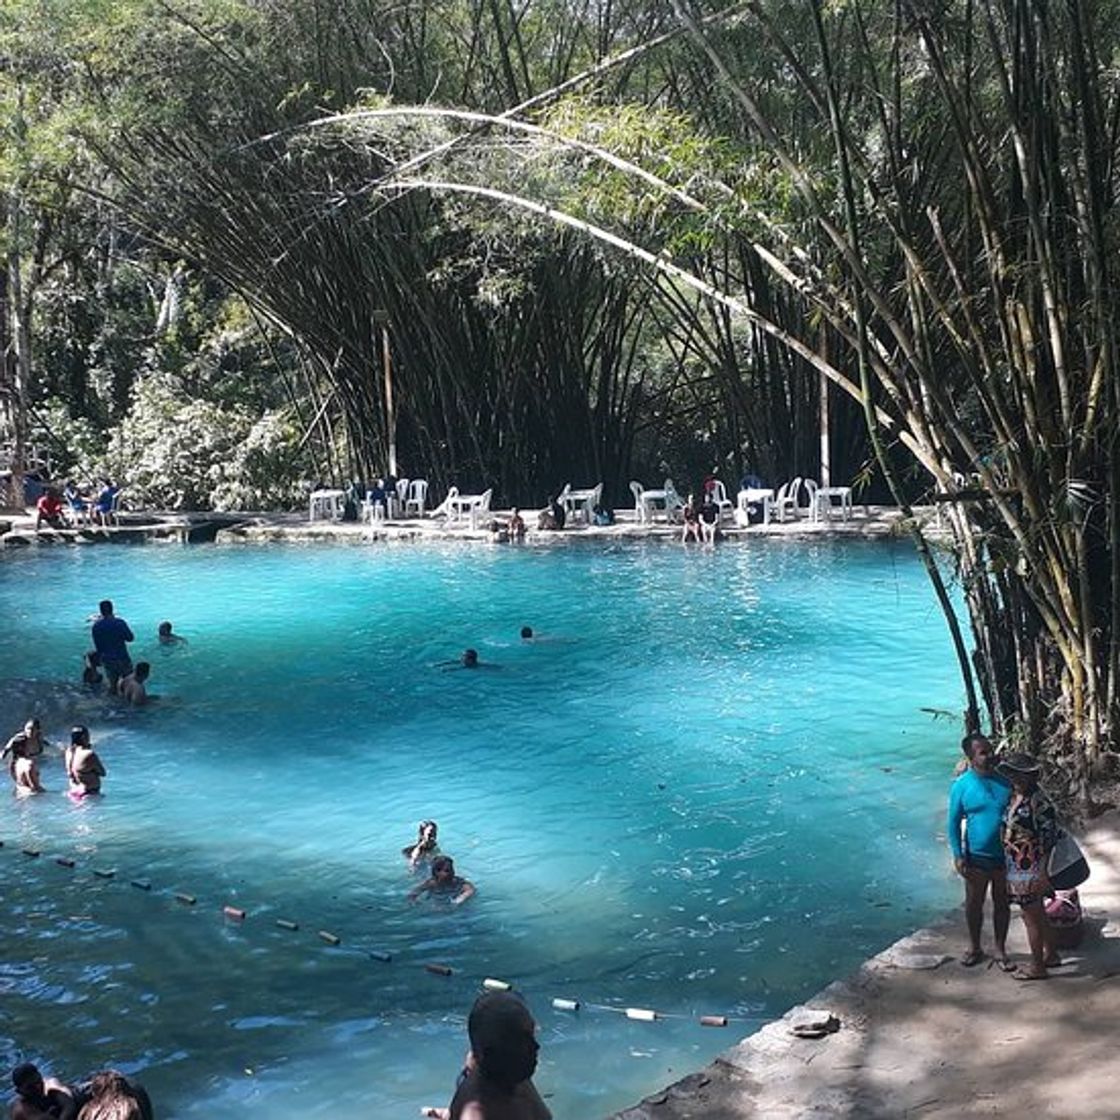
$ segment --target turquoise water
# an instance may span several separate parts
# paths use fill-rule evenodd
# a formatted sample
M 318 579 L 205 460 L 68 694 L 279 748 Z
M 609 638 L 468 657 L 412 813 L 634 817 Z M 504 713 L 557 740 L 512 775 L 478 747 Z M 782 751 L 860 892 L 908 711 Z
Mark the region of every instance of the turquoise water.
M 956 899 L 939 835 L 958 725 L 920 710 L 962 707 L 945 629 L 912 551 L 903 543 L 797 544 L 758 540 L 707 551 L 667 545 L 277 547 L 94 547 L 8 556 L 0 562 L 0 707 L 7 735 L 34 709 L 57 742 L 76 717 L 89 724 L 109 773 L 100 803 L 70 804 L 57 757 L 43 768 L 50 795 L 0 804 L 1 1059 L 32 1058 L 71 1078 L 108 1063 L 141 1073 L 163 1118 L 225 1115 L 246 1104 L 273 1120 L 329 1116 L 414 1117 L 420 1104 L 447 1103 L 465 1046 L 465 1016 L 484 976 L 514 981 L 537 1014 L 543 1050 L 537 1081 L 558 1120 L 593 1120 L 684 1074 Z M 133 658 L 151 655 L 156 706 L 128 713 L 75 690 L 91 612 L 108 595 L 138 635 Z M 412 881 L 399 854 L 424 816 L 439 820 L 442 845 L 480 892 L 462 909 L 403 901 Z M 550 1009 L 554 995 L 612 1008 L 649 1007 L 673 1017 L 647 1024 L 587 1006 L 575 1016 Z M 496 669 L 445 672 L 432 666 L 471 645 Z M 161 650 L 154 633 L 167 617 L 190 645 Z M 699 1027 L 699 1014 L 731 1015 L 729 1030 Z M 247 910 L 244 924 L 222 918 L 225 904 Z M 530 623 L 546 640 L 521 643 L 521 625 Z M 447 978 L 424 971 L 426 961 L 451 966 Z M 300 922 L 298 933 L 276 928 L 276 917 Z M 315 936 L 322 929 L 343 939 L 333 948 Z

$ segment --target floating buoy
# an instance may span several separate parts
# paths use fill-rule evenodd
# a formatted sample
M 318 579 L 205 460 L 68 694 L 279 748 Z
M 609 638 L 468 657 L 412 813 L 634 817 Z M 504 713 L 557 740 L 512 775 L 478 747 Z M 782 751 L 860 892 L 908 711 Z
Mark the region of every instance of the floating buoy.
M 93 869 L 93 874 L 98 877 L 105 879 L 112 879 L 115 875 L 115 869 Z
M 25 855 L 31 858 L 36 858 L 40 856 L 40 851 L 36 849 L 28 848 L 23 848 L 22 850 Z
M 287 919 L 277 919 L 275 925 L 280 928 L 291 931 L 297 931 L 299 927 L 298 923 Z
M 552 999 L 551 1005 L 554 1009 L 564 1011 L 574 1012 L 580 1009 L 580 1001 L 576 1000 L 556 997 Z
M 392 960 L 392 955 L 388 952 L 376 950 L 369 951 L 369 958 L 389 964 Z
M 197 901 L 197 897 L 186 893 L 176 893 L 174 897 L 178 901 L 186 905 L 195 905 Z
M 75 861 L 67 857 L 56 857 L 55 861 L 58 865 L 69 868 L 75 868 Z
M 246 916 L 246 912 L 242 909 L 234 907 L 230 905 L 223 906 L 223 914 L 230 919 L 238 921 L 243 921 Z
M 485 978 L 482 985 L 485 989 L 493 991 L 510 991 L 514 985 L 503 980 L 492 978 Z
M 699 1021 L 701 1025 L 711 1027 L 725 1027 L 729 1024 L 726 1016 L 714 1015 L 705 1015 L 700 1017 Z
M 334 946 L 341 944 L 341 938 L 337 935 L 328 931 L 320 930 L 318 933 L 319 938 L 328 944 Z
M 141 879 L 131 879 L 131 885 L 136 888 L 143 891 L 150 891 L 152 886 L 150 881 Z
M 453 974 L 453 969 L 449 966 L 441 964 L 427 963 L 424 966 L 425 970 L 435 975 L 450 976 Z
M 626 1008 L 625 1013 L 626 1017 L 631 1020 L 650 1022 L 655 1021 L 658 1017 L 656 1011 L 648 1009 L 636 1008 Z

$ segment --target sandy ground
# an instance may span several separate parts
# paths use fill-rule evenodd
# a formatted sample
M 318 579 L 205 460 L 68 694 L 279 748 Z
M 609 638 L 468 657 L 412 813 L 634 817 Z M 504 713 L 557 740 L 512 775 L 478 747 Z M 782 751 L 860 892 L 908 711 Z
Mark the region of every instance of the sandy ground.
M 841 1020 L 840 1030 L 816 1042 L 791 1036 L 790 1023 L 804 1008 L 794 1010 L 721 1055 L 712 1065 L 616 1116 L 615 1120 L 724 1120 L 820 1117 L 883 1120 L 1011 1116 L 1093 1120 L 1120 1118 L 1120 813 L 1114 811 L 1094 821 L 1081 838 L 1093 872 L 1081 893 L 1087 928 L 1082 948 L 1064 953 L 1065 962 L 1046 982 L 1019 983 L 986 961 L 968 970 L 957 962 L 965 941 L 961 912 L 902 940 L 864 964 L 856 974 L 825 989 L 805 1006 L 831 1012 Z M 1018 916 L 1013 916 L 1009 950 L 1019 959 L 1026 957 L 1025 934 Z

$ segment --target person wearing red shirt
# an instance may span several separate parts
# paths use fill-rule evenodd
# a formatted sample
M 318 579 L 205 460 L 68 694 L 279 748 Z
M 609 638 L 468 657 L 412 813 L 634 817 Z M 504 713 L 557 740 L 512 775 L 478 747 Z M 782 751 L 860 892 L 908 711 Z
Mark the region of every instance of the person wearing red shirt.
M 38 500 L 36 504 L 37 513 L 36 526 L 36 531 L 40 530 L 44 522 L 51 528 L 60 529 L 64 527 L 63 518 L 63 505 L 58 491 L 52 487 L 48 487 Z

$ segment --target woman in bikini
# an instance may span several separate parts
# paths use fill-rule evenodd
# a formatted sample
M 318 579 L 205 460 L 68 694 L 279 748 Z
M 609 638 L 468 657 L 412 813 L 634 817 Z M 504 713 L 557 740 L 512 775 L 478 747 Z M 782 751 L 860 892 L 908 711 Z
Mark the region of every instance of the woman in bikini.
M 71 797 L 78 799 L 101 793 L 101 780 L 106 774 L 105 768 L 95 751 L 91 749 L 88 729 L 83 726 L 75 726 L 71 733 L 71 744 L 65 753 L 65 767 L 71 785 L 70 790 Z
M 1003 818 L 1002 839 L 1007 867 L 1007 888 L 1010 900 L 1020 905 L 1031 953 L 1030 966 L 1017 968 L 1012 975 L 1016 980 L 1029 981 L 1048 978 L 1047 968 L 1062 964 L 1055 950 L 1044 910 L 1044 899 L 1051 891 L 1047 870 L 1047 859 L 1062 832 L 1054 805 L 1038 785 L 1039 764 L 1027 754 L 1013 753 L 999 762 L 998 771 L 1012 783 L 1013 792 Z

